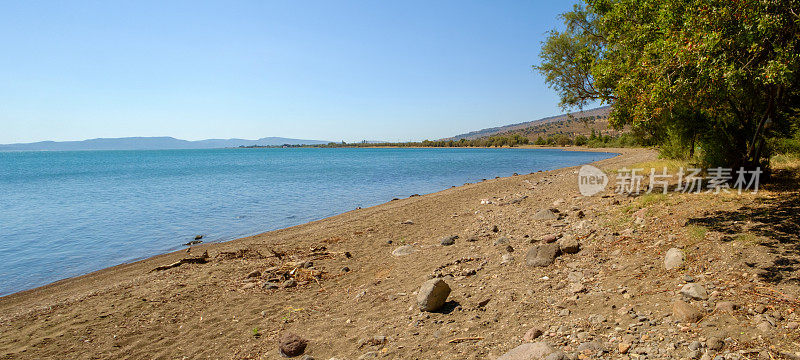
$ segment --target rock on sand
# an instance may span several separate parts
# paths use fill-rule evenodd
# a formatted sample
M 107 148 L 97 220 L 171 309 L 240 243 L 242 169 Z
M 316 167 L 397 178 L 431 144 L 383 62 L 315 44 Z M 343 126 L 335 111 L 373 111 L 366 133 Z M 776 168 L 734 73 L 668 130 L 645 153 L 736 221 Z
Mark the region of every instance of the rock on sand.
M 707 300 L 709 297 L 704 287 L 699 284 L 695 283 L 689 283 L 684 285 L 680 291 L 682 295 L 692 299 L 699 300 Z
M 681 300 L 677 300 L 673 302 L 672 308 L 673 312 L 673 317 L 682 322 L 689 323 L 696 323 L 702 318 L 702 314 L 695 308 L 691 305 Z
M 305 350 L 308 342 L 304 339 L 297 335 L 292 333 L 286 333 L 280 338 L 279 349 L 282 355 L 289 357 L 293 357 L 301 355 Z
M 558 244 L 561 252 L 567 254 L 572 254 L 577 253 L 580 249 L 580 245 L 576 238 L 572 236 L 565 236 L 558 240 Z
M 667 270 L 671 270 L 674 269 L 679 268 L 684 265 L 685 258 L 684 253 L 680 249 L 676 248 L 670 248 L 666 253 L 664 261 L 664 265 Z
M 555 352 L 557 350 L 547 343 L 543 342 L 538 342 L 534 343 L 528 343 L 517 346 L 506 353 L 497 358 L 497 360 L 544 360 L 549 355 Z
M 548 209 L 542 209 L 533 216 L 533 220 L 554 220 L 558 219 L 558 216 L 552 211 Z
M 451 291 L 450 287 L 445 281 L 440 278 L 437 278 L 426 281 L 421 287 L 417 295 L 417 302 L 420 310 L 423 311 L 432 312 L 440 309 L 445 303 Z
M 458 235 L 453 235 L 451 236 L 447 236 L 440 239 L 440 244 L 443 246 L 449 246 L 454 244 L 456 239 L 460 238 L 459 237 Z
M 556 244 L 540 244 L 532 247 L 526 255 L 526 264 L 529 266 L 533 266 L 542 267 L 551 265 L 560 253 L 560 247 Z
M 402 256 L 409 255 L 415 252 L 414 246 L 410 245 L 405 245 L 397 248 L 393 251 L 392 250 L 392 255 L 397 257 Z

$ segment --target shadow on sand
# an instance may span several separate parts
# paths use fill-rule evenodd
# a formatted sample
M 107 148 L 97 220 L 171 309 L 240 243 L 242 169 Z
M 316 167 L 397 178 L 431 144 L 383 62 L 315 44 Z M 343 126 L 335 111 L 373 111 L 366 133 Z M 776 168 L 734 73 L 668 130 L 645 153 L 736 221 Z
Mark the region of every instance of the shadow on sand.
M 733 241 L 735 236 L 743 233 L 742 224 L 749 222 L 749 232 L 760 237 L 759 245 L 769 252 L 776 255 L 773 263 L 762 267 L 764 271 L 759 275 L 763 280 L 771 283 L 790 282 L 800 283 L 800 277 L 797 272 L 800 265 L 800 191 L 800 179 L 798 179 L 798 171 L 778 170 L 773 175 L 772 182 L 765 186 L 766 190 L 775 191 L 775 197 L 761 196 L 753 206 L 744 206 L 735 211 L 720 211 L 701 217 L 691 218 L 688 223 L 704 226 L 711 230 L 725 234 L 721 241 Z M 758 265 L 748 263 L 752 268 Z

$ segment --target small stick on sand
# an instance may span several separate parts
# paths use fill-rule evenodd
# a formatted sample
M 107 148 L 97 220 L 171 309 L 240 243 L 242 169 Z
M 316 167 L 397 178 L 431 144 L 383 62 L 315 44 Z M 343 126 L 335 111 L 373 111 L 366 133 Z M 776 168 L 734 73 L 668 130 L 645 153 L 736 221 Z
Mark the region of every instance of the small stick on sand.
M 185 258 L 171 264 L 157 267 L 150 271 L 153 272 L 158 271 L 162 271 L 166 270 L 180 266 L 184 264 L 204 264 L 208 262 L 208 251 L 205 251 L 204 254 L 198 257 L 193 257 Z
M 322 292 L 327 292 L 327 290 L 325 288 L 319 281 L 316 277 L 312 277 L 312 278 L 320 287 Z
M 467 341 L 477 341 L 485 339 L 482 337 L 464 337 L 462 338 L 456 338 L 449 341 L 447 342 L 450 343 L 459 343 Z
M 788 298 L 782 298 L 775 296 L 754 291 L 749 291 L 745 290 L 745 292 L 759 296 L 769 298 L 779 302 L 786 302 L 794 304 L 800 305 L 800 301 L 794 299 Z M 770 290 L 772 289 L 767 289 Z

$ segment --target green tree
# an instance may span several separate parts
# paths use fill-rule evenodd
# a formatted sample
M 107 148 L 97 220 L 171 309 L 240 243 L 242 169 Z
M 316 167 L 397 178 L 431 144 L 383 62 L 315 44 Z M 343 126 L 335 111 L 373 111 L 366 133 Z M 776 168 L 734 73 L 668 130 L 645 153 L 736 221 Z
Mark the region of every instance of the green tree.
M 640 0 L 587 0 L 562 16 L 566 26 L 563 31 L 553 31 L 543 45 L 540 65 L 536 67 L 559 94 L 563 107 L 580 107 L 595 101 L 612 104 L 609 122 L 618 129 L 629 124 L 635 133 L 645 135 L 660 143 L 664 142 L 669 131 L 691 152 L 698 143 L 708 164 L 735 167 L 752 167 L 762 165 L 770 153 L 765 140 L 796 121 L 798 110 L 791 105 L 800 103 L 799 85 L 800 67 L 800 0 L 658 0 L 645 2 Z
M 572 144 L 572 140 L 567 136 L 563 134 L 554 134 L 550 136 L 549 136 L 547 142 L 552 145 L 557 146 L 564 146 Z
M 583 135 L 579 135 L 575 137 L 574 144 L 577 146 L 583 146 L 587 144 L 588 143 L 588 139 L 584 136 Z

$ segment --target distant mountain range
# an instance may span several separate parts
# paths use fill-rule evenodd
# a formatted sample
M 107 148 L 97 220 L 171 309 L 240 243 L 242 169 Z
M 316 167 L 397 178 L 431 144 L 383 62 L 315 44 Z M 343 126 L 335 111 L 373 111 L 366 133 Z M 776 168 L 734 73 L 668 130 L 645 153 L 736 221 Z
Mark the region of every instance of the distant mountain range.
M 124 138 L 101 138 L 78 141 L 66 141 L 62 142 L 48 141 L 0 145 L 0 151 L 64 151 L 87 150 L 155 150 L 178 149 L 201 149 L 226 148 L 244 146 L 315 145 L 329 143 L 329 141 L 295 139 L 276 137 L 267 137 L 256 140 L 238 139 L 212 139 L 192 141 L 178 139 L 171 137 L 126 137 Z
M 462 139 L 472 140 L 497 135 L 505 135 L 515 133 L 527 136 L 531 136 L 537 134 L 546 134 L 558 132 L 570 132 L 573 130 L 566 128 L 568 124 L 579 123 L 581 119 L 591 120 L 592 124 L 598 123 L 598 129 L 603 130 L 607 128 L 607 118 L 610 111 L 610 105 L 598 108 L 567 114 L 548 117 L 532 121 L 484 129 L 454 136 L 444 140 L 457 140 Z
M 78 141 L 65 141 L 61 142 L 49 141 L 0 145 L 0 151 L 66 151 L 89 150 L 149 150 L 230 148 L 244 146 L 318 145 L 331 143 L 330 141 L 297 139 L 277 137 L 266 137 L 255 140 L 239 139 L 211 139 L 192 141 L 178 139 L 171 137 L 125 137 L 123 138 L 101 138 Z M 457 140 L 462 139 L 473 140 L 498 135 L 520 134 L 534 140 L 536 136 L 545 136 L 557 133 L 572 135 L 588 133 L 592 130 L 607 133 L 615 131 L 608 128 L 608 116 L 610 109 L 609 105 L 604 107 L 567 114 L 548 117 L 532 121 L 484 129 L 454 136 L 442 140 Z M 382 143 L 382 141 L 361 141 L 365 143 Z

